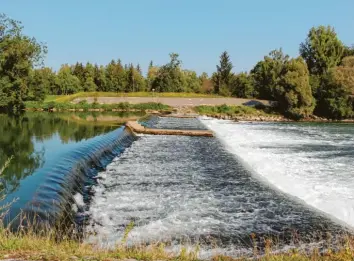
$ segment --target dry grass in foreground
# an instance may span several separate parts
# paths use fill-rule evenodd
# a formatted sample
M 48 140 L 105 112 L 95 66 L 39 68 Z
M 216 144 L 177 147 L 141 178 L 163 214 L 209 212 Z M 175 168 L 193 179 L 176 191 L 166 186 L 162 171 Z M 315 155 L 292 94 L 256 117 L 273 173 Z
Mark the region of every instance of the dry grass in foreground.
M 129 232 L 133 228 L 133 224 L 128 226 L 124 237 L 116 247 L 112 249 L 104 249 L 92 244 L 83 243 L 66 237 L 59 239 L 54 231 L 43 233 L 35 233 L 31 230 L 21 231 L 14 233 L 0 224 L 0 259 L 44 260 L 48 261 L 87 260 L 108 261 L 128 259 L 145 260 L 150 261 L 165 260 L 194 261 L 199 260 L 199 245 L 192 250 L 188 250 L 182 246 L 180 252 L 174 254 L 167 252 L 164 244 L 161 243 L 131 247 L 127 247 L 126 243 Z M 276 254 L 275 249 L 272 248 L 270 240 L 266 242 L 265 255 L 259 256 L 255 248 L 253 257 L 243 257 L 233 258 L 225 256 L 214 256 L 211 260 L 216 261 L 253 260 L 270 261 L 333 261 L 350 261 L 354 260 L 354 238 L 347 237 L 343 242 L 343 246 L 336 251 L 329 249 L 321 252 L 316 248 L 310 253 L 297 250 L 292 250 L 286 253 Z M 8 160 L 4 167 L 0 167 L 0 175 L 9 162 Z
M 113 249 L 103 249 L 94 245 L 82 243 L 74 240 L 67 239 L 57 240 L 54 235 L 50 236 L 40 236 L 30 232 L 14 234 L 4 229 L 0 229 L 0 259 L 17 258 L 28 260 L 103 260 L 108 261 L 128 259 L 145 260 L 169 260 L 192 261 L 198 260 L 199 249 L 198 245 L 193 251 L 187 251 L 187 249 L 182 247 L 179 253 L 175 254 L 169 253 L 165 250 L 165 244 L 155 244 L 143 246 L 131 247 L 126 246 L 123 239 L 121 244 L 119 244 Z M 267 247 L 265 255 L 260 256 L 255 252 L 253 257 L 242 257 L 234 258 L 223 256 L 214 256 L 211 260 L 217 261 L 250 260 L 279 261 L 297 260 L 304 261 L 310 260 L 312 261 L 329 260 L 345 261 L 354 260 L 354 250 L 353 246 L 354 240 L 348 238 L 340 251 L 334 251 L 329 249 L 321 253 L 316 249 L 310 253 L 306 253 L 295 249 L 285 253 L 275 254 L 271 247 Z

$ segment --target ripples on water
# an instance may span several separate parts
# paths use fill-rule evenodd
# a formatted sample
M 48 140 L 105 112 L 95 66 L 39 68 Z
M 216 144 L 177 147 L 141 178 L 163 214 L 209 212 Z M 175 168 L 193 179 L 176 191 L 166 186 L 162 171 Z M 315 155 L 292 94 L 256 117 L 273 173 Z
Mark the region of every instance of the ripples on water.
M 173 129 L 192 130 L 205 130 L 209 129 L 200 121 L 193 118 L 181 118 L 163 117 L 151 116 L 147 122 L 143 122 L 142 124 L 146 126 L 146 127 L 160 129 Z
M 353 169 L 354 149 L 354 124 L 337 124 L 291 123 L 284 124 L 280 123 L 233 123 L 229 121 L 213 120 L 202 120 L 206 125 L 217 134 L 218 138 L 225 144 L 229 151 L 241 158 L 254 170 L 280 189 L 285 192 L 304 200 L 307 204 L 311 205 L 354 227 L 354 173 Z
M 125 227 L 133 220 L 135 225 L 128 238 L 129 244 L 156 242 L 172 242 L 172 245 L 177 245 L 181 242 L 193 243 L 198 242 L 205 246 L 206 253 L 209 247 L 220 246 L 220 252 L 236 255 L 245 249 L 250 250 L 252 245 L 250 236 L 253 232 L 259 237 L 279 236 L 281 241 L 288 243 L 297 237 L 304 241 L 311 241 L 321 233 L 337 231 L 343 229 L 320 213 L 259 181 L 240 161 L 215 138 L 175 136 L 141 136 L 133 145 L 111 163 L 104 172 L 99 172 L 99 184 L 95 188 L 96 193 L 91 206 L 92 223 L 88 230 L 97 233 L 87 238 L 89 242 L 98 242 L 104 246 L 112 246 L 123 237 Z M 226 142 L 232 144 L 233 137 L 227 136 L 230 132 L 242 139 L 237 131 L 227 130 L 223 134 L 220 130 L 231 128 L 222 122 L 204 121 L 206 125 L 215 131 Z M 170 123 L 176 128 L 176 119 L 165 118 L 155 121 L 150 127 L 167 128 Z M 187 125 L 199 126 L 200 122 L 195 119 L 183 119 Z M 277 171 L 275 164 L 272 171 Z M 242 129 L 242 125 L 236 128 Z

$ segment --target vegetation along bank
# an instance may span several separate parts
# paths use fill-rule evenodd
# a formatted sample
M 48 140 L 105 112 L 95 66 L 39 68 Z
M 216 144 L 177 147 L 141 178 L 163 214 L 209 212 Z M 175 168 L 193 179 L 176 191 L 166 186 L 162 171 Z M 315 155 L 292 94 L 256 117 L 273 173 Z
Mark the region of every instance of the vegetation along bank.
M 329 26 L 320 26 L 311 28 L 305 40 L 300 44 L 299 57 L 290 57 L 283 53 L 282 49 L 273 50 L 254 66 L 250 72 L 234 73 L 234 68 L 228 53 L 224 51 L 220 57 L 220 62 L 216 67 L 216 71 L 209 76 L 206 72 L 198 75 L 195 71 L 184 69 L 177 53 L 171 53 L 169 63 L 162 65 L 156 65 L 152 60 L 145 76 L 139 64 L 124 64 L 120 59 L 114 60 L 105 65 L 89 63 L 63 64 L 57 72 L 43 65 L 43 58 L 47 51 L 47 47 L 39 42 L 35 38 L 25 35 L 20 22 L 12 20 L 3 14 L 0 18 L 0 110 L 14 113 L 22 111 L 27 106 L 33 106 L 33 101 L 41 103 L 50 95 L 65 95 L 88 92 L 133 93 L 140 92 L 147 96 L 164 93 L 196 93 L 195 95 L 208 95 L 271 100 L 277 102 L 279 112 L 286 117 L 294 119 L 308 118 L 312 115 L 333 119 L 347 119 L 353 118 L 354 69 L 354 48 L 345 46 L 338 37 L 334 29 Z M 65 104 L 65 107 L 74 106 Z

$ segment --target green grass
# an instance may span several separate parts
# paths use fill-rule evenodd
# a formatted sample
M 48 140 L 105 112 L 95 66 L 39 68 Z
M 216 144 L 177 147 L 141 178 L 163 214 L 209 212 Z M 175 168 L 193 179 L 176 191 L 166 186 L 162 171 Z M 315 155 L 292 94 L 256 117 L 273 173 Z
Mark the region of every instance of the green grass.
M 35 102 L 31 101 L 25 102 L 26 109 L 29 110 L 40 111 L 38 110 L 51 111 L 70 111 L 68 110 L 83 111 L 97 110 L 104 111 L 141 111 L 154 110 L 163 112 L 172 110 L 170 106 L 159 103 L 150 102 L 146 103 L 132 104 L 125 102 L 113 104 L 107 104 L 89 103 L 85 100 L 78 103 L 73 103 L 66 101 L 67 102 L 60 101 L 55 100 L 55 101 L 39 103 L 41 102 Z
M 204 115 L 214 116 L 218 115 L 239 116 L 243 116 L 247 115 L 252 116 L 271 116 L 280 115 L 276 113 L 269 107 L 263 106 L 254 107 L 246 106 L 230 106 L 226 105 L 212 106 L 207 106 L 203 105 L 201 106 L 197 106 L 194 108 L 197 113 Z
M 64 97 L 66 96 L 64 95 L 47 95 L 45 99 L 45 102 L 49 102 L 54 101 L 57 99 Z
M 68 95 L 57 95 L 59 96 L 52 95 L 48 95 L 45 100 L 45 102 L 51 101 L 60 102 L 66 102 L 71 101 L 77 98 L 90 97 L 165 97 L 188 98 L 208 98 L 222 97 L 222 96 L 210 94 L 187 93 L 170 93 L 136 92 L 125 93 L 105 92 L 81 92 L 76 94 Z

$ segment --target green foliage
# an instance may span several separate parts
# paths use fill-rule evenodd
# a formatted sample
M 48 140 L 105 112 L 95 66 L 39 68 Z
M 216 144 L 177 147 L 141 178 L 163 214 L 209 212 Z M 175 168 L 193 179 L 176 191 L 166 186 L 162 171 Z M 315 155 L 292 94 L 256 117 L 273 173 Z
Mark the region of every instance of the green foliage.
M 53 71 L 49 68 L 41 68 L 39 69 L 31 70 L 29 84 L 29 89 L 25 100 L 43 101 L 48 93 L 50 93 L 55 92 L 56 88 L 56 76 Z
M 196 72 L 189 70 L 183 70 L 182 73 L 184 83 L 182 84 L 185 86 L 184 89 L 185 92 L 198 93 L 202 92 L 201 91 L 201 82 L 196 73 Z
M 154 80 L 152 83 L 152 87 L 155 91 L 160 92 L 184 92 L 185 90 L 183 75 L 180 67 L 182 62 L 178 59 L 179 55 L 175 53 L 170 53 L 170 62 L 160 67 Z
M 144 91 L 146 90 L 146 82 L 143 76 L 142 77 L 140 66 L 137 66 L 137 68 L 134 68 L 133 64 L 130 64 L 129 68 L 126 73 L 127 80 L 126 78 L 127 83 L 126 87 L 125 92 L 129 92 Z
M 310 84 L 312 92 L 313 97 L 317 99 L 317 93 L 319 92 L 319 88 L 321 84 L 322 80 L 322 76 L 316 75 L 310 75 L 309 81 L 310 79 Z
M 279 83 L 275 90 L 275 94 L 277 98 L 278 104 L 278 108 L 286 114 L 293 118 L 298 119 L 311 115 L 314 109 L 315 103 L 312 93 L 310 85 L 309 74 L 306 64 L 300 56 L 299 58 L 289 60 L 285 63 L 281 74 Z
M 228 54 L 225 50 L 221 55 L 220 58 L 220 63 L 217 67 L 217 71 L 213 78 L 214 84 L 214 89 L 215 93 L 219 93 L 221 90 L 221 88 L 224 88 L 223 92 L 226 93 L 230 93 L 225 89 L 229 88 L 229 84 L 231 80 L 232 76 L 232 72 L 230 71 L 234 68 L 233 67 L 232 63 Z
M 57 94 L 62 95 L 66 95 L 75 93 L 81 90 L 81 86 L 80 81 L 76 76 L 72 75 L 71 70 L 71 68 L 67 65 L 63 65 L 60 69 L 56 78 L 56 84 L 58 92 Z
M 219 93 L 221 96 L 230 97 L 232 93 L 231 92 L 229 85 L 225 84 L 223 84 L 219 86 Z
M 106 91 L 119 92 L 123 92 L 126 88 L 127 83 L 126 80 L 126 72 L 123 66 L 122 65 L 120 60 L 119 59 L 116 63 L 113 59 L 107 66 L 106 69 Z
M 159 68 L 156 66 L 154 66 L 152 61 L 151 61 L 149 66 L 146 79 L 147 89 L 148 91 L 152 91 L 153 87 L 153 83 L 157 75 Z
M 84 91 L 93 92 L 97 90 L 97 87 L 94 81 L 94 78 L 92 77 L 88 77 L 85 81 L 84 86 L 83 84 L 83 89 Z
M 197 106 L 194 108 L 196 112 L 200 113 L 198 114 L 212 115 L 225 114 L 231 116 L 241 116 L 245 115 L 262 116 L 268 115 L 272 112 L 265 108 L 259 109 L 254 107 L 246 106 L 229 106 L 225 104 L 224 105 L 214 106 L 209 106 L 205 105 Z
M 315 112 L 317 115 L 329 118 L 336 119 L 340 119 L 344 118 L 353 117 L 353 112 L 354 104 L 353 97 L 351 96 L 354 92 L 354 68 L 352 62 L 354 57 L 348 57 L 344 62 L 343 60 L 344 66 L 340 66 L 333 68 L 325 75 L 322 83 L 318 91 L 318 103 Z
M 161 111 L 168 110 L 172 109 L 167 105 L 152 102 L 135 104 L 131 104 L 127 102 L 123 102 L 114 104 L 100 104 L 96 102 L 92 103 L 89 103 L 85 100 L 83 100 L 78 103 L 72 103 L 67 101 L 61 102 L 49 101 L 51 102 L 41 102 L 29 101 L 25 103 L 27 110 L 42 110 L 49 111 L 53 110 L 62 111 L 72 110 L 83 111 L 97 110 L 97 109 L 105 111 L 110 111 L 114 110 L 123 111 L 137 111 L 156 110 Z
M 293 118 L 298 119 L 311 115 L 313 111 L 315 103 L 312 93 L 311 84 L 318 86 L 317 78 L 313 78 L 310 85 L 310 78 L 306 63 L 302 58 L 292 59 L 289 60 L 288 56 L 283 54 L 282 49 L 273 51 L 255 66 L 251 73 L 255 88 L 255 93 L 259 98 L 277 101 L 278 105 L 278 109 L 288 116 Z
M 276 90 L 280 80 L 285 63 L 289 60 L 289 56 L 283 54 L 282 49 L 278 50 L 274 50 L 269 53 L 269 56 L 265 56 L 263 61 L 258 62 L 255 67 L 251 70 L 251 74 L 254 81 L 255 94 L 256 94 L 258 98 L 263 99 L 272 100 L 276 100 Z
M 232 96 L 238 97 L 241 98 L 251 98 L 255 96 L 254 82 L 252 77 L 246 73 L 241 73 L 233 76 L 231 82 L 231 90 Z
M 78 62 L 75 65 L 71 66 L 71 71 L 72 75 L 76 76 L 80 81 L 80 83 L 82 86 L 85 82 L 85 69 L 83 64 Z
M 225 50 L 220 56 L 220 61 L 211 77 L 204 73 L 199 77 L 195 71 L 182 69 L 179 55 L 175 53 L 170 53 L 170 60 L 166 65 L 156 66 L 151 61 L 145 78 L 139 65 L 127 64 L 123 65 L 121 60 L 112 60 L 109 64 L 100 66 L 89 63 L 84 64 L 79 62 L 73 65 L 63 64 L 57 73 L 48 68 L 33 68 L 40 63 L 42 57 L 46 52 L 46 48 L 34 39 L 22 34 L 22 28 L 19 22 L 9 19 L 4 15 L 0 15 L 0 110 L 8 110 L 19 111 L 24 109 L 24 101 L 32 108 L 49 109 L 53 104 L 42 103 L 47 95 L 68 95 L 77 94 L 82 96 L 81 92 L 91 93 L 98 92 L 108 92 L 102 96 L 124 96 L 134 95 L 145 96 L 162 95 L 157 93 L 165 93 L 169 97 L 180 97 L 179 95 L 170 95 L 170 93 L 182 93 L 181 97 L 190 97 L 184 93 L 207 94 L 213 93 L 228 97 L 253 98 L 265 99 L 278 102 L 280 108 L 286 115 L 297 118 L 309 116 L 315 103 L 312 97 L 319 101 L 315 111 L 317 115 L 337 118 L 350 117 L 351 112 L 353 88 L 349 87 L 348 81 L 340 80 L 339 73 L 348 70 L 343 68 L 354 66 L 354 47 L 345 47 L 338 38 L 334 28 L 322 26 L 311 28 L 305 41 L 300 46 L 300 52 L 307 65 L 307 69 L 299 59 L 291 59 L 283 53 L 281 49 L 272 51 L 254 66 L 250 73 L 232 74 L 233 65 L 229 55 Z M 64 110 L 73 105 L 61 104 Z M 350 73 L 343 73 L 343 77 L 348 79 Z M 71 95 L 66 101 L 71 100 Z M 96 103 L 96 109 L 100 106 Z M 151 92 L 142 94 L 147 91 Z
M 309 70 L 311 74 L 319 75 L 323 75 L 330 69 L 337 65 L 341 62 L 345 49 L 344 45 L 342 43 L 338 38 L 334 28 L 327 26 L 321 26 L 317 27 L 313 27 L 309 32 L 306 41 L 300 45 L 300 53 L 307 63 Z
M 105 73 L 106 68 L 103 66 L 101 66 L 95 65 L 94 72 L 94 83 L 95 83 L 97 87 L 97 91 L 105 91 L 107 90 L 106 71 Z
M 46 48 L 34 39 L 27 36 L 22 33 L 22 27 L 20 22 L 7 18 L 4 14 L 0 14 L 0 109 L 17 112 L 23 109 L 24 106 L 23 101 L 28 91 L 29 77 L 31 69 L 41 61 L 42 55 L 46 52 Z

